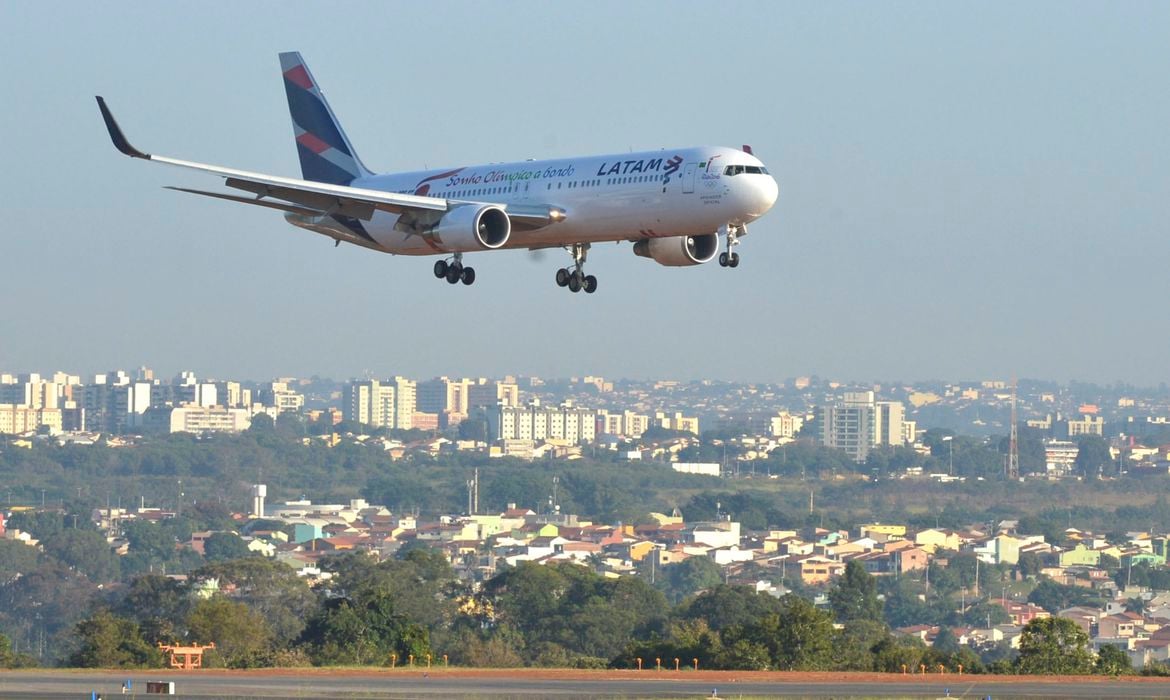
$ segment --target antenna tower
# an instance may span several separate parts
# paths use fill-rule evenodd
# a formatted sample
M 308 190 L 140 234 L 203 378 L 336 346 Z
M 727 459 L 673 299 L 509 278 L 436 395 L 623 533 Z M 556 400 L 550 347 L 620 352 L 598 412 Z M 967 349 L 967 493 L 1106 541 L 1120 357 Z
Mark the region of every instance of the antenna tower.
M 1017 416 L 1017 383 L 1014 377 L 1012 383 L 1009 452 L 1006 465 L 1005 474 L 1008 481 L 1017 481 L 1019 477 L 1019 462 Z

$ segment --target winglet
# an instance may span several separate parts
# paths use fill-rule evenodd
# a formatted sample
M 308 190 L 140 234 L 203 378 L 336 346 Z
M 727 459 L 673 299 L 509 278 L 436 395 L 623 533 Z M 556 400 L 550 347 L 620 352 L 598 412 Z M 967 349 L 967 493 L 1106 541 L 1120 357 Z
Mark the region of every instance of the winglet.
M 151 158 L 150 154 L 140 151 L 131 145 L 124 135 L 105 102 L 103 97 L 95 96 L 104 121 L 110 136 L 116 148 L 122 153 L 128 156 L 138 158 L 147 159 Z

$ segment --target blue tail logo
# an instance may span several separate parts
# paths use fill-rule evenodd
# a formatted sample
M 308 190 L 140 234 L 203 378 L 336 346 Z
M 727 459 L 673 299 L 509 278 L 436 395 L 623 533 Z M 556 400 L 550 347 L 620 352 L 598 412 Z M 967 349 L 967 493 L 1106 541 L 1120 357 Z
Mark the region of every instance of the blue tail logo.
M 280 53 L 281 67 L 303 176 L 306 180 L 346 186 L 356 179 L 370 174 L 358 158 L 299 53 Z

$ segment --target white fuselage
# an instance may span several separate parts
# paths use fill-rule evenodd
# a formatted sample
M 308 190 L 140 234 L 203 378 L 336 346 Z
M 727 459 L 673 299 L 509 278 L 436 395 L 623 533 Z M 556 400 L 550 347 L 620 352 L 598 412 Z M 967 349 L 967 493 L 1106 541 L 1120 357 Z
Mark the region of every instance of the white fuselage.
M 371 176 L 353 181 L 352 187 L 440 198 L 454 202 L 493 203 L 514 212 L 554 208 L 563 213 L 561 220 L 539 227 L 513 231 L 504 248 L 530 248 L 607 241 L 617 241 L 713 233 L 728 225 L 741 226 L 757 219 L 771 208 L 779 192 L 776 182 L 756 157 L 742 150 L 723 147 L 702 147 L 586 157 L 494 164 Z M 393 254 L 428 255 L 446 252 L 441 244 L 395 227 L 400 216 L 379 210 L 369 221 L 340 220 L 289 215 L 290 223 Z

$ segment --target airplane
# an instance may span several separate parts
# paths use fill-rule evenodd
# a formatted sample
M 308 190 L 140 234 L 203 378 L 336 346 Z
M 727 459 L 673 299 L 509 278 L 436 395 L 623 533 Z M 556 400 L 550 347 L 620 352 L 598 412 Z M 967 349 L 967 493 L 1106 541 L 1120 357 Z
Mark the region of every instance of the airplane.
M 473 285 L 476 269 L 462 262 L 465 253 L 512 249 L 564 248 L 571 253 L 573 265 L 556 270 L 556 284 L 573 292 L 595 293 L 598 279 L 584 272 L 589 248 L 599 242 L 633 242 L 633 253 L 670 267 L 699 265 L 717 258 L 721 266 L 736 268 L 741 258 L 734 249 L 750 224 L 769 211 L 778 197 L 778 184 L 750 148 L 695 147 L 573 158 L 478 165 L 415 172 L 375 174 L 362 163 L 299 52 L 279 53 L 303 180 L 176 159 L 140 151 L 129 143 L 102 96 L 95 97 L 114 147 L 127 156 L 204 172 L 225 178 L 225 185 L 248 195 L 175 187 L 167 189 L 281 210 L 290 224 L 344 242 L 395 255 L 444 256 L 433 264 L 433 276 L 453 284 Z

